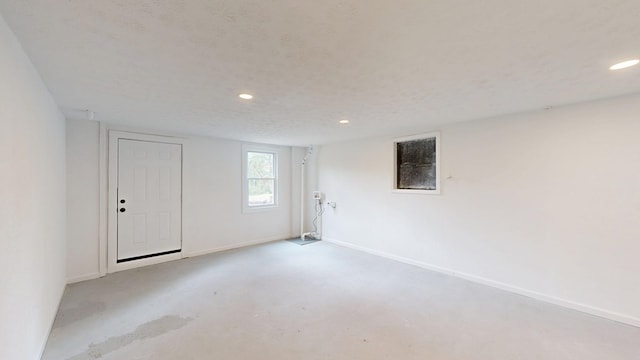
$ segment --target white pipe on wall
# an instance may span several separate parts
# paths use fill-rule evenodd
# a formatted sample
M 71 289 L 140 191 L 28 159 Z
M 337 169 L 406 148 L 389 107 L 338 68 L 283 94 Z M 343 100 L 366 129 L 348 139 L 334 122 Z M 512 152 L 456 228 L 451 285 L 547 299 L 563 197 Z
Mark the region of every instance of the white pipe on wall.
M 301 206 L 300 213 L 300 238 L 303 239 L 304 231 L 304 208 L 305 204 L 304 200 L 305 196 L 304 186 L 305 174 L 305 163 L 306 157 L 305 155 L 305 160 L 302 161 L 301 166 L 301 198 L 300 202 Z
M 307 161 L 310 154 L 312 153 L 313 147 L 309 146 L 305 155 L 301 163 L 301 198 L 300 205 L 301 203 L 300 222 L 300 237 L 303 241 L 305 235 L 304 230 L 304 226 L 305 218 L 304 219 L 305 210 L 304 212 L 305 206 L 305 165 Z

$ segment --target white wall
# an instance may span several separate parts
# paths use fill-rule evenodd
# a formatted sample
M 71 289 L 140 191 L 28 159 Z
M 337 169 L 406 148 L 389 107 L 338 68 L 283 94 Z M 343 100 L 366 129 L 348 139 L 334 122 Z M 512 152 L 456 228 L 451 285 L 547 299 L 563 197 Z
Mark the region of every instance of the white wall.
M 12 32 L 0 16 L 0 134 L 0 240 L 2 252 L 0 256 L 0 359 L 39 359 L 45 344 L 65 286 L 65 125 L 64 118 Z
M 301 150 L 288 147 L 276 147 L 279 159 L 279 207 L 275 210 L 247 213 L 242 213 L 242 142 L 191 136 L 186 138 L 183 147 L 183 256 L 191 256 L 278 239 L 288 238 L 299 227 L 291 223 L 298 218 L 295 213 L 299 212 L 299 193 L 291 190 L 297 185 L 299 190 L 299 167 L 295 164 Z M 99 271 L 99 193 L 99 123 L 80 120 L 68 120 L 67 124 L 69 137 L 67 145 L 68 167 L 68 182 L 70 189 L 68 210 L 69 220 L 68 268 L 67 278 L 69 282 L 98 277 Z M 107 126 L 119 130 L 128 130 L 115 126 Z M 144 131 L 153 135 L 154 131 Z
M 94 121 L 72 120 L 67 120 L 66 144 L 67 180 L 67 276 L 69 283 L 99 277 L 99 169 L 98 165 L 99 151 L 99 123 Z
M 640 190 L 640 95 L 631 96 L 531 113 L 457 124 L 432 130 L 441 130 L 442 195 L 413 195 L 392 193 L 392 138 L 374 139 L 323 146 L 319 160 L 320 188 L 337 203 L 337 209 L 328 209 L 324 221 L 325 238 L 391 257 L 448 272 L 589 312 L 640 326 L 640 288 L 636 277 L 640 272 Z
M 254 243 L 286 238 L 290 237 L 292 200 L 290 191 L 291 183 L 291 147 L 276 147 L 278 154 L 279 196 L 277 209 L 250 213 L 242 213 L 242 143 L 236 141 L 195 137 L 190 137 L 184 145 L 183 158 L 183 251 L 186 256 L 193 256 L 223 249 L 237 247 Z

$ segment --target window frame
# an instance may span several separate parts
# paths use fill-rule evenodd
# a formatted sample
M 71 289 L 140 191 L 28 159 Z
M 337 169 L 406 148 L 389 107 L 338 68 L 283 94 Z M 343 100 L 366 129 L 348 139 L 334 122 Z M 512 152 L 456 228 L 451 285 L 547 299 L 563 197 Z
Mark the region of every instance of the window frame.
M 279 193 L 278 189 L 279 179 L 279 170 L 278 163 L 279 153 L 277 148 L 271 146 L 261 145 L 250 145 L 246 144 L 242 146 L 242 207 L 243 213 L 248 213 L 266 211 L 278 209 L 279 203 Z M 264 153 L 273 155 L 273 168 L 274 196 L 273 204 L 253 206 L 249 206 L 249 187 L 248 166 L 248 153 Z
M 440 132 L 438 131 L 433 132 L 409 136 L 394 139 L 393 144 L 393 177 L 392 192 L 400 194 L 411 194 L 434 195 L 440 195 L 441 191 L 441 183 L 440 179 L 441 173 L 441 162 L 440 157 L 441 153 L 440 138 Z M 433 137 L 435 140 L 435 168 L 436 174 L 435 179 L 436 185 L 436 189 L 406 189 L 398 187 L 398 173 L 400 164 L 398 162 L 398 144 L 404 142 L 428 139 Z

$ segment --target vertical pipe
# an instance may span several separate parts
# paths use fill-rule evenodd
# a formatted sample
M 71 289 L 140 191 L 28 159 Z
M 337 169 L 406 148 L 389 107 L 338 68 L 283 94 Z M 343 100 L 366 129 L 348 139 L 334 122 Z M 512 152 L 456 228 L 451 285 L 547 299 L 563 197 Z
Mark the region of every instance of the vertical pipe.
M 301 240 L 304 240 L 304 226 L 305 220 L 304 216 L 305 210 L 304 211 L 305 205 L 305 165 L 307 161 L 309 156 L 312 152 L 314 146 L 309 146 L 305 155 L 301 163 L 301 198 L 300 205 L 301 203 L 300 220 L 300 236 Z
M 319 241 L 322 237 L 322 216 L 323 212 L 322 205 L 322 196 L 321 199 L 318 200 L 319 209 L 318 224 L 317 237 Z
M 301 164 L 301 185 L 300 189 L 301 195 L 300 205 L 301 203 L 300 216 L 300 238 L 303 239 L 304 229 L 304 200 L 305 196 L 304 185 L 305 171 L 305 167 L 306 155 Z

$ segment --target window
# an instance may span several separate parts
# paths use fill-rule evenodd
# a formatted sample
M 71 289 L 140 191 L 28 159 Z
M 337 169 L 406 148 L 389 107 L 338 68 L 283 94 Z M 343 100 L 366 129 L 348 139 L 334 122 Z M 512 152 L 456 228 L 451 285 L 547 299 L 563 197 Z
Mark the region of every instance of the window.
M 439 132 L 430 133 L 401 138 L 394 141 L 395 162 L 394 187 L 394 192 L 402 193 L 423 194 L 440 194 L 439 145 Z
M 243 152 L 244 172 L 244 210 L 247 210 L 273 207 L 277 206 L 277 153 L 272 150 L 258 149 L 245 147 Z

